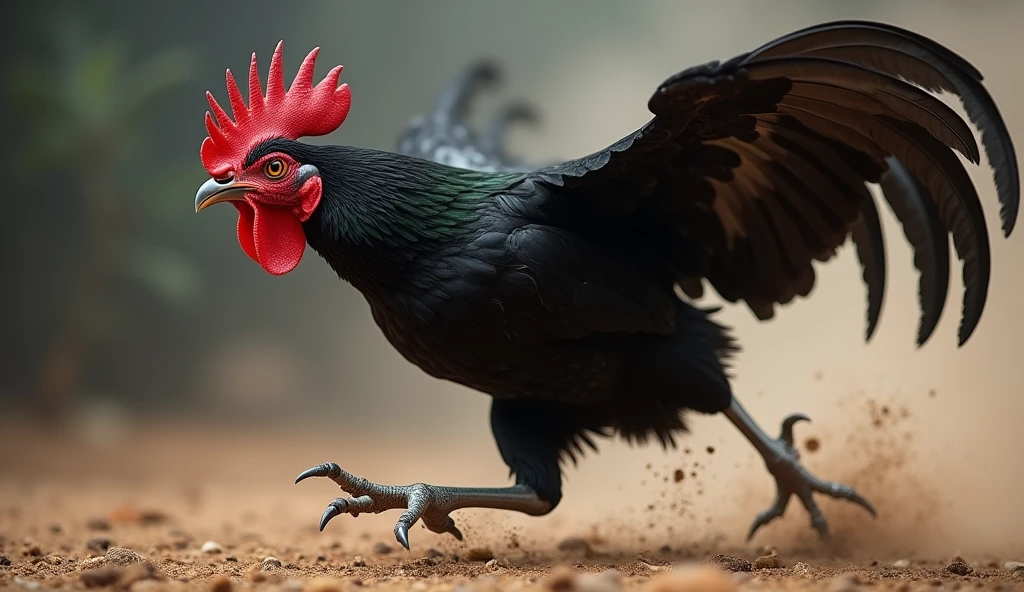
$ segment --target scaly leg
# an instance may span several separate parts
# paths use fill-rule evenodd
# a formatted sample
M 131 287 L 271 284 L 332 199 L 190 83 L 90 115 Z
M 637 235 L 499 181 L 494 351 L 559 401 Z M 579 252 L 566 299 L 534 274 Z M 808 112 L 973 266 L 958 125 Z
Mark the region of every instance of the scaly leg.
M 797 421 L 811 421 L 806 415 L 792 414 L 783 419 L 780 437 L 773 440 L 763 431 L 740 404 L 734 396 L 731 405 L 724 413 L 753 445 L 764 459 L 769 472 L 775 477 L 777 489 L 776 499 L 770 507 L 756 517 L 748 534 L 747 540 L 751 539 L 759 528 L 782 516 L 792 495 L 797 496 L 809 513 L 812 525 L 824 540 L 830 539 L 827 521 L 811 495 L 815 492 L 851 501 L 868 511 L 873 516 L 877 516 L 874 507 L 850 486 L 823 480 L 810 473 L 799 461 L 799 452 L 794 448 L 793 427 Z
M 380 513 L 391 509 L 405 509 L 395 526 L 394 533 L 400 544 L 409 549 L 408 530 L 420 519 L 429 530 L 438 533 L 449 533 L 461 540 L 462 536 L 449 513 L 466 508 L 485 508 L 516 511 L 535 516 L 547 514 L 560 502 L 561 494 L 560 455 L 577 440 L 578 429 L 566 420 L 560 410 L 544 405 L 494 400 L 490 415 L 492 431 L 500 453 L 517 481 L 514 486 L 497 488 L 471 488 L 438 486 L 419 483 L 405 486 L 389 486 L 376 484 L 342 470 L 337 464 L 327 463 L 308 469 L 298 476 L 296 483 L 310 477 L 328 477 L 353 497 L 336 499 L 328 505 L 320 521 L 321 531 L 331 519 L 340 514 Z
M 328 477 L 353 497 L 336 499 L 330 503 L 321 518 L 319 526 L 321 532 L 333 517 L 345 512 L 357 517 L 361 513 L 379 513 L 394 509 L 406 509 L 399 518 L 394 530 L 396 538 L 406 549 L 410 548 L 408 531 L 420 518 L 429 530 L 436 533 L 449 533 L 461 541 L 463 536 L 450 516 L 451 511 L 467 508 L 487 508 L 517 511 L 532 515 L 541 515 L 549 512 L 553 505 L 540 499 L 530 487 L 524 484 L 501 488 L 475 488 L 438 486 L 419 483 L 401 486 L 380 485 L 350 474 L 334 463 L 327 463 L 307 469 L 297 477 L 296 483 L 311 477 Z

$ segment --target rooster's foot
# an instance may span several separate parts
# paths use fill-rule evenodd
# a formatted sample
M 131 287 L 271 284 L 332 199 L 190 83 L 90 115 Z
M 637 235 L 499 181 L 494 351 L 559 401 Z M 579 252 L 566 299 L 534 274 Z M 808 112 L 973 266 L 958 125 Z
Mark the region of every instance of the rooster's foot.
M 463 537 L 450 515 L 453 510 L 472 507 L 514 510 L 530 514 L 542 514 L 550 510 L 551 504 L 540 499 L 526 484 L 503 488 L 475 488 L 438 486 L 420 483 L 398 486 L 380 485 L 350 474 L 334 463 L 327 463 L 307 469 L 297 477 L 296 483 L 310 477 L 328 477 L 353 497 L 336 499 L 330 503 L 320 519 L 319 527 L 322 532 L 330 520 L 345 512 L 357 517 L 361 513 L 378 513 L 395 509 L 404 509 L 396 524 L 394 531 L 397 540 L 406 550 L 410 548 L 408 534 L 411 527 L 420 519 L 431 532 L 451 534 L 460 541 Z
M 830 537 L 827 521 L 814 499 L 813 494 L 818 493 L 853 502 L 876 517 L 876 512 L 871 503 L 850 486 L 821 479 L 809 472 L 800 462 L 800 456 L 794 445 L 793 426 L 797 421 L 811 421 L 807 416 L 800 414 L 789 415 L 783 420 L 780 437 L 776 439 L 768 437 L 734 398 L 732 405 L 725 413 L 728 417 L 752 443 L 762 456 L 770 473 L 774 476 L 777 488 L 776 498 L 772 505 L 756 517 L 748 533 L 747 540 L 751 539 L 758 529 L 783 515 L 791 497 L 796 496 L 808 512 L 812 526 L 824 540 L 828 541 Z

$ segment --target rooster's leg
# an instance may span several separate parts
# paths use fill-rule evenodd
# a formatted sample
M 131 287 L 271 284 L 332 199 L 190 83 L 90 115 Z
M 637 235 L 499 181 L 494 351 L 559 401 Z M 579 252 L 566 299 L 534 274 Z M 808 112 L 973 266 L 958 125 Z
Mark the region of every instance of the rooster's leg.
M 777 492 L 775 503 L 756 517 L 748 534 L 748 541 L 760 527 L 782 516 L 791 497 L 796 495 L 810 515 L 811 523 L 824 540 L 828 540 L 829 536 L 827 521 L 813 498 L 813 493 L 820 493 L 836 498 L 849 500 L 862 507 L 874 516 L 876 512 L 870 503 L 850 486 L 823 480 L 810 473 L 799 461 L 799 454 L 793 443 L 793 425 L 798 421 L 809 421 L 808 417 L 801 414 L 792 414 L 783 419 L 780 437 L 776 439 L 771 438 L 763 431 L 734 397 L 730 406 L 724 413 L 753 445 L 764 459 L 767 467 L 776 480 Z
M 449 515 L 452 511 L 465 508 L 487 508 L 517 511 L 532 515 L 541 515 L 549 512 L 553 505 L 539 498 L 532 488 L 524 484 L 500 488 L 446 487 L 419 483 L 401 486 L 380 485 L 350 474 L 334 463 L 327 463 L 307 469 L 298 476 L 296 483 L 310 477 L 328 477 L 353 497 L 336 499 L 328 505 L 320 521 L 320 531 L 334 517 L 342 513 L 348 513 L 356 516 L 361 513 L 379 513 L 394 509 L 404 509 L 394 529 L 396 539 L 409 550 L 408 530 L 421 518 L 428 529 L 436 533 L 449 533 L 462 541 L 462 535 Z

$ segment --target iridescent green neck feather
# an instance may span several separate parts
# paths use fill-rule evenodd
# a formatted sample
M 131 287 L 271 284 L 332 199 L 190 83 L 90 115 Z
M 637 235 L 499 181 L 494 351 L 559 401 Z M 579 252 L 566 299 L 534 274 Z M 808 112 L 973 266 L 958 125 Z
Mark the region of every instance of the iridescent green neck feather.
M 414 263 L 444 248 L 456 245 L 479 227 L 478 222 L 492 201 L 488 198 L 513 184 L 522 174 L 488 173 L 466 170 L 392 153 L 341 146 L 302 146 L 298 152 L 290 150 L 299 160 L 317 166 L 323 182 L 323 196 L 319 208 L 304 225 L 309 244 L 345 279 L 360 287 L 402 280 Z

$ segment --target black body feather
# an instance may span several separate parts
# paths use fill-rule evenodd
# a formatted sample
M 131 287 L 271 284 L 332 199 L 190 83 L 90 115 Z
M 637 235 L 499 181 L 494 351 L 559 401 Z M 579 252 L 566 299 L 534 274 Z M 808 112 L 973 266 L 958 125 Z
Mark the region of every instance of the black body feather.
M 935 328 L 945 302 L 949 276 L 949 238 L 963 262 L 964 306 L 958 341 L 963 345 L 979 322 L 987 293 L 991 263 L 987 229 L 977 193 L 955 151 L 978 163 L 979 148 L 965 122 L 925 90 L 950 90 L 962 99 L 994 167 L 1005 235 L 1014 227 L 1020 184 L 1011 140 L 977 70 L 934 42 L 898 28 L 871 23 L 841 22 L 807 28 L 732 59 L 691 68 L 663 82 L 648 103 L 654 118 L 634 133 L 591 156 L 534 170 L 506 157 L 499 138 L 510 119 L 530 113 L 521 104 L 499 116 L 490 137 L 479 138 L 463 124 L 468 94 L 496 78 L 491 66 L 476 67 L 440 98 L 435 114 L 412 125 L 399 143 L 403 155 L 286 143 L 283 148 L 319 168 L 325 185 L 321 206 L 305 225 L 309 244 L 366 295 L 376 321 L 397 350 L 430 374 L 492 395 L 491 425 L 501 454 L 519 480 L 555 504 L 560 497 L 560 460 L 575 460 L 598 434 L 673 445 L 687 409 L 712 414 L 728 408 L 732 397 L 725 366 L 736 345 L 710 314 L 676 297 L 675 287 L 699 298 L 705 279 L 729 302 L 743 301 L 760 320 L 772 318 L 775 306 L 812 292 L 815 280 L 813 261 L 827 261 L 850 236 L 855 243 L 868 289 L 868 338 L 882 311 L 886 266 L 879 214 L 866 183 L 877 183 L 916 253 L 922 314 L 918 343 L 924 343 Z

